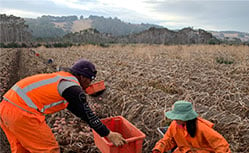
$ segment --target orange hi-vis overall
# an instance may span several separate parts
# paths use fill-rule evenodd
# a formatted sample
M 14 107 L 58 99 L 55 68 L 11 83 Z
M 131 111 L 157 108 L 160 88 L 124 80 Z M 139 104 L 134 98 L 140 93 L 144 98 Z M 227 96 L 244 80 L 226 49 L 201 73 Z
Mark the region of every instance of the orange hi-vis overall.
M 172 153 L 231 153 L 228 142 L 225 139 L 225 138 L 213 129 L 214 124 L 209 121 L 204 119 L 198 116 L 197 121 L 196 128 L 197 128 L 196 132 L 195 137 L 191 137 L 188 133 L 186 127 L 179 126 L 175 120 L 170 124 L 169 128 L 165 134 L 163 138 L 158 141 L 153 149 L 153 150 L 157 150 L 161 153 L 163 153 L 174 148 L 177 144 L 177 146 L 176 150 Z
M 3 97 L 3 100 L 0 104 L 0 126 L 4 131 L 7 137 L 11 147 L 11 151 L 14 153 L 22 153 L 26 152 L 41 153 L 59 153 L 60 151 L 59 146 L 50 128 L 46 123 L 44 114 L 50 114 L 65 109 L 69 103 L 59 94 L 58 85 L 61 80 L 68 80 L 73 81 L 80 85 L 76 77 L 69 73 L 61 71 L 62 72 L 58 72 L 47 74 L 40 74 L 25 78 L 16 83 Z

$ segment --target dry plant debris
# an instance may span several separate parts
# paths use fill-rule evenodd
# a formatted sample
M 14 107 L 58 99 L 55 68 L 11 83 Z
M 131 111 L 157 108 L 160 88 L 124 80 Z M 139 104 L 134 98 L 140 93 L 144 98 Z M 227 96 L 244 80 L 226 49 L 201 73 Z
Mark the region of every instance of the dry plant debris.
M 231 146 L 232 152 L 249 152 L 249 85 L 249 50 L 248 46 L 196 45 L 191 46 L 181 45 L 174 46 L 152 45 L 115 45 L 104 48 L 90 45 L 86 46 L 54 49 L 41 47 L 34 49 L 40 56 L 36 57 L 27 49 L 22 49 L 20 57 L 19 68 L 19 78 L 36 73 L 51 72 L 55 70 L 55 67 L 70 67 L 77 59 L 84 58 L 94 62 L 98 71 L 97 80 L 104 80 L 107 88 L 101 99 L 93 97 L 88 97 L 88 101 L 93 109 L 100 118 L 112 116 L 122 115 L 147 135 L 143 145 L 143 152 L 149 152 L 160 138 L 156 128 L 171 123 L 164 116 L 164 112 L 171 109 L 171 105 L 177 100 L 187 100 L 193 102 L 196 110 L 201 116 L 215 123 L 215 129 L 225 137 Z M 61 112 L 47 116 L 48 123 L 61 146 L 62 152 L 99 152 L 94 144 L 92 135 L 88 126 L 66 110 Z M 2 63 L 14 64 L 12 58 L 6 59 L 4 56 L 18 52 L 14 50 L 1 52 L 1 59 Z M 8 75 L 1 75 L 2 78 L 8 82 L 8 77 L 13 71 L 6 69 L 6 66 L 1 66 L 1 71 L 7 71 Z M 53 65 L 45 63 L 50 57 L 54 60 Z M 225 60 L 233 61 L 233 63 L 219 62 L 217 58 Z M 4 85 L 4 80 L 0 82 Z M 2 90 L 6 91 L 7 87 Z

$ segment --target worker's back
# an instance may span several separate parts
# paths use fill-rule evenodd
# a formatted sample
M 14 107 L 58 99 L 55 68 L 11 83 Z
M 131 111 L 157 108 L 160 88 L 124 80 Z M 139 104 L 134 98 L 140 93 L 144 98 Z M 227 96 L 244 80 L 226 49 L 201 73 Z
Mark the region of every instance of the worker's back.
M 46 74 L 40 74 L 28 77 L 21 80 L 14 85 L 4 96 L 4 98 L 11 102 L 12 102 L 26 110 L 36 113 L 37 113 L 37 109 L 41 112 L 48 114 L 66 108 L 67 104 L 61 96 L 58 91 L 58 84 L 60 80 L 64 78 L 65 79 L 72 80 L 76 82 L 78 82 L 76 78 L 72 75 L 70 73 L 61 71 L 62 72 L 58 72 Z M 53 109 L 47 109 L 52 105 Z

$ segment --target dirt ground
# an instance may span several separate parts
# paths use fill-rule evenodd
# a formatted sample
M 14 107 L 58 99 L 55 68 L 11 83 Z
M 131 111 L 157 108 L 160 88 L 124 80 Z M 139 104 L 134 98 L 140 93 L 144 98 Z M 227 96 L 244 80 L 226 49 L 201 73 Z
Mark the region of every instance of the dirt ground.
M 1 61 L 0 71 L 1 87 L 0 91 L 1 97 L 17 80 L 33 74 L 56 71 L 59 67 L 70 67 L 77 59 L 84 58 L 89 60 L 96 64 L 98 72 L 97 77 L 97 81 L 104 80 L 107 88 L 101 99 L 88 96 L 87 98 L 92 108 L 100 118 L 112 116 L 122 115 L 139 129 L 147 135 L 143 144 L 143 152 L 148 153 L 160 138 L 157 128 L 169 124 L 169 120 L 165 119 L 164 112 L 171 109 L 171 105 L 177 100 L 187 100 L 193 103 L 200 116 L 215 123 L 215 129 L 224 136 L 229 143 L 233 152 L 249 152 L 249 86 L 249 50 L 248 46 L 210 46 L 206 45 L 184 46 L 142 45 L 117 45 L 106 47 L 102 47 L 87 45 L 88 46 L 54 49 L 49 49 L 42 47 L 34 49 L 1 49 L 0 59 Z M 61 147 L 62 152 L 99 152 L 94 143 L 91 129 L 82 121 L 75 117 L 69 112 L 65 110 L 58 113 L 47 116 L 47 123 L 52 129 Z M 8 147 L 8 143 L 2 131 L 0 131 L 1 137 L 0 150 L 4 153 L 10 152 Z M 50 57 L 55 61 L 51 64 L 46 63 Z M 58 130 L 57 126 L 61 126 L 61 130 Z M 40 53 L 37 57 L 35 53 Z

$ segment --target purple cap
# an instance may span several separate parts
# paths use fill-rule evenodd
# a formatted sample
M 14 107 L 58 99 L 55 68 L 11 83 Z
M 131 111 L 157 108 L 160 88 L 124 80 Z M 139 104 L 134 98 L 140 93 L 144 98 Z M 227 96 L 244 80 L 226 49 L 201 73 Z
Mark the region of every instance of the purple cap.
M 84 59 L 81 59 L 75 63 L 70 69 L 72 72 L 78 75 L 83 75 L 83 76 L 88 78 L 92 80 L 94 80 L 96 76 L 97 71 L 96 70 L 94 64 L 93 64 L 90 62 Z

